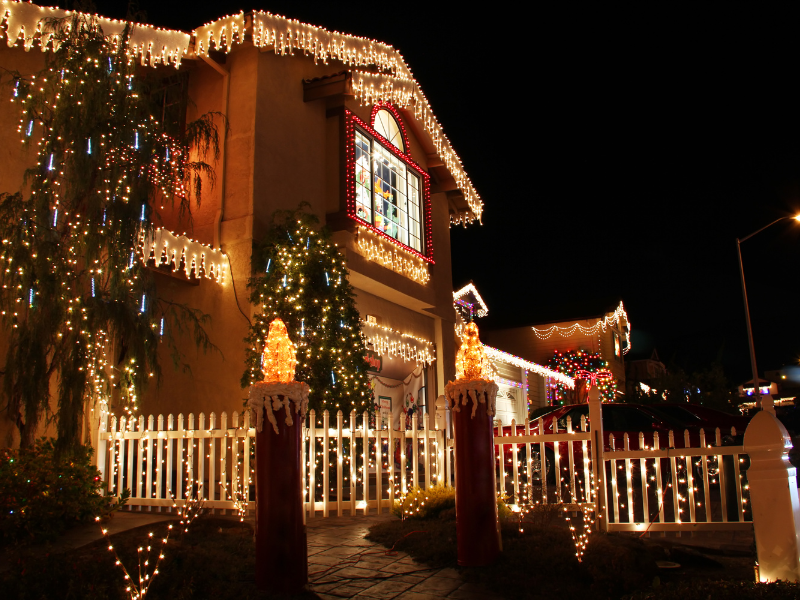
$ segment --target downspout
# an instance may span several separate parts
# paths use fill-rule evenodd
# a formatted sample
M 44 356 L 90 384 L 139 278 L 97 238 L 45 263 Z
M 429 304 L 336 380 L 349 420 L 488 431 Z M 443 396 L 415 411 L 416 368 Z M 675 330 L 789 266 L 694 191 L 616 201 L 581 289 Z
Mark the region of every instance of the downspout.
M 223 77 L 223 100 L 222 113 L 225 118 L 222 148 L 222 180 L 220 188 L 220 202 L 214 224 L 214 237 L 213 244 L 215 248 L 221 249 L 221 225 L 224 215 L 226 183 L 227 143 L 228 125 L 227 120 L 229 101 L 229 81 L 230 75 L 229 71 L 206 54 L 202 56 L 203 60 Z

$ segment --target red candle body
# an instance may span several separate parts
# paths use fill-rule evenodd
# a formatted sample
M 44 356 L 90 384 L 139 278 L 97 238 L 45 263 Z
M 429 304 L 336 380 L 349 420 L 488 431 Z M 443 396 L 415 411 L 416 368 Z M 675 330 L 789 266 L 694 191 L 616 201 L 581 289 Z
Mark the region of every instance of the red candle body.
M 473 401 L 469 400 L 465 406 L 459 397 L 460 410 L 452 412 L 455 430 L 456 476 L 456 502 L 458 561 L 459 566 L 484 566 L 494 562 L 500 551 L 494 466 L 493 418 L 487 413 L 487 403 L 480 403 L 473 418 L 472 413 Z
M 304 524 L 301 453 L 302 424 L 300 415 L 293 413 L 293 426 L 286 425 L 283 410 L 275 413 L 279 434 L 276 433 L 264 415 L 262 431 L 256 433 L 256 582 L 259 589 L 275 593 L 296 594 L 303 591 L 308 581 L 307 544 L 306 528 Z

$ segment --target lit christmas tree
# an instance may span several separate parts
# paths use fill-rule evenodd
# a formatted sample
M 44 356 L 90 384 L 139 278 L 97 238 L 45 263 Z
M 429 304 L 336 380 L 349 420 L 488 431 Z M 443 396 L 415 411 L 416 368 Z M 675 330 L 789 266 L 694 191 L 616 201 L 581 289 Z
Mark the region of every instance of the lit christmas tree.
M 368 378 L 358 313 L 344 260 L 332 242 L 326 229 L 317 230 L 318 218 L 303 211 L 301 206 L 297 211 L 279 211 L 275 213 L 271 229 L 254 254 L 253 267 L 257 275 L 249 281 L 250 301 L 261 308 L 246 339 L 248 346 L 245 372 L 241 381 L 243 388 L 261 380 L 261 357 L 271 321 L 277 317 L 283 320 L 291 338 L 298 348 L 297 380 L 306 382 L 310 386 L 309 409 L 335 411 L 341 409 L 346 416 L 353 408 L 360 413 L 372 409 L 372 394 Z
M 608 363 L 600 358 L 599 354 L 582 350 L 563 352 L 555 351 L 554 356 L 549 360 L 548 365 L 552 370 L 560 372 L 576 379 L 585 378 L 591 379 L 591 385 L 598 387 L 601 401 L 614 401 L 616 393 L 616 382 L 608 369 Z M 564 404 L 567 392 L 566 386 L 559 382 L 556 388 L 555 403 Z M 587 377 L 587 374 L 594 374 L 594 377 Z
M 218 155 L 218 137 L 212 114 L 170 131 L 161 121 L 163 103 L 156 92 L 164 75 L 143 75 L 129 44 L 130 25 L 117 40 L 107 40 L 97 24 L 76 12 L 70 19 L 44 24 L 55 31 L 54 50 L 45 53 L 46 68 L 30 78 L 13 73 L 11 99 L 21 110 L 19 130 L 23 143 L 36 151 L 37 165 L 26 172 L 26 193 L 0 194 L 0 233 L 3 237 L 0 308 L 9 339 L 3 384 L 11 415 L 20 430 L 22 446 L 30 444 L 42 415 L 49 409 L 51 380 L 56 376 L 58 385 L 56 418 L 59 450 L 68 450 L 79 443 L 86 402 L 112 402 L 132 412 L 148 381 L 159 376 L 158 343 L 171 340 L 171 325 L 194 325 L 194 339 L 199 347 L 211 347 L 202 326 L 205 316 L 195 310 L 157 298 L 153 278 L 142 260 L 142 243 L 152 226 L 157 206 L 171 210 L 176 200 L 183 214 L 190 210 L 189 187 L 200 202 L 200 174 L 214 177 L 210 165 L 189 159 L 191 149 L 201 158 L 207 152 Z

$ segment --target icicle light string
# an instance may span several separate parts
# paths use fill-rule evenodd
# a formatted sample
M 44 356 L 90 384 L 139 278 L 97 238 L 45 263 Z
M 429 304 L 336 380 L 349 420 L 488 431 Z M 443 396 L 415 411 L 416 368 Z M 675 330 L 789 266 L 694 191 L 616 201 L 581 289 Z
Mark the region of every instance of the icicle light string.
M 469 209 L 451 216 L 451 224 L 467 224 L 482 218 L 483 204 L 431 108 L 429 103 L 401 54 L 391 46 L 371 39 L 339 33 L 262 11 L 225 16 L 196 29 L 191 34 L 137 24 L 128 50 L 132 59 L 138 58 L 143 65 L 170 64 L 177 68 L 185 56 L 205 56 L 210 49 L 229 51 L 235 43 L 243 43 L 246 36 L 250 35 L 256 48 L 272 48 L 278 56 L 309 56 L 317 63 L 326 64 L 330 61 L 338 61 L 354 69 L 354 93 L 361 103 L 374 104 L 388 101 L 409 110 L 429 135 L 437 153 L 463 193 Z M 42 50 L 59 47 L 57 39 L 43 27 L 44 19 L 69 17 L 74 12 L 8 0 L 0 0 L 0 35 L 6 34 L 9 46 L 15 46 L 20 39 L 27 51 L 37 42 Z M 126 22 L 88 14 L 113 43 L 118 43 Z M 379 73 L 370 72 L 373 65 L 377 66 Z
M 594 325 L 588 326 L 584 326 L 577 322 L 567 327 L 562 327 L 555 325 L 548 328 L 543 328 L 531 327 L 537 337 L 542 340 L 550 339 L 554 335 L 566 338 L 579 333 L 587 336 L 604 332 L 609 328 L 618 327 L 621 329 L 624 326 L 628 328 L 625 334 L 627 344 L 623 350 L 623 354 L 627 354 L 630 350 L 631 346 L 631 329 L 630 322 L 622 302 L 619 305 L 611 315 L 607 315 L 603 318 L 598 320 Z

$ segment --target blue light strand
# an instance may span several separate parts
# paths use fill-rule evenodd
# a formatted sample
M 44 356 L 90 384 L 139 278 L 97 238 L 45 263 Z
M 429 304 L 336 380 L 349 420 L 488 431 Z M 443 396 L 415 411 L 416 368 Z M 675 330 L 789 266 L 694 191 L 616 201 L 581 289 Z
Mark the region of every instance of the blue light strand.
M 54 209 L 53 226 L 53 227 L 57 227 L 58 209 Z
M 283 280 L 283 287 L 286 288 L 287 286 L 287 277 L 288 276 L 284 275 Z
M 92 147 L 91 138 L 88 138 L 87 145 L 87 154 L 91 155 L 92 153 Z
M 29 293 L 29 307 L 33 307 L 34 292 L 33 288 L 30 288 Z
M 271 257 L 268 261 L 266 268 L 266 273 L 269 273 L 269 271 L 271 263 Z
M 140 221 L 145 221 L 145 216 L 146 204 L 143 203 L 142 206 L 141 210 Z
M 164 317 L 162 317 L 160 321 L 160 333 L 159 335 L 163 337 L 164 331 Z
M 91 279 L 91 294 L 94 299 L 95 296 L 95 280 L 93 276 Z
M 134 252 L 131 252 L 130 257 L 129 265 L 129 269 L 131 269 L 133 268 L 134 260 Z
M 29 138 L 32 134 L 33 126 L 33 120 L 29 121 L 29 122 L 26 134 Z
M 14 97 L 18 97 L 19 87 L 19 85 L 20 83 L 18 79 L 15 84 L 14 91 L 13 93 Z
M 134 148 L 134 149 L 138 150 L 139 148 L 139 140 L 138 131 L 139 130 L 135 131 Z
M 325 273 L 326 281 L 327 285 L 330 286 L 330 282 L 327 270 Z
M 50 155 L 48 169 L 50 171 L 54 170 L 54 155 L 52 152 Z
M 142 300 L 141 304 L 140 313 L 144 313 L 146 309 L 146 296 L 144 293 L 142 296 Z
M 332 384 L 335 385 L 336 385 L 336 381 L 334 372 L 332 369 L 331 374 Z
M 305 336 L 304 319 L 301 319 L 301 336 Z

